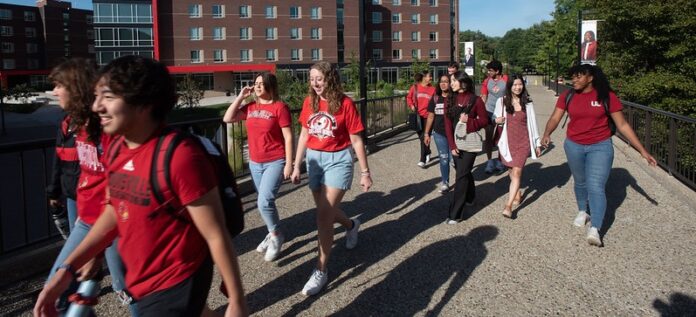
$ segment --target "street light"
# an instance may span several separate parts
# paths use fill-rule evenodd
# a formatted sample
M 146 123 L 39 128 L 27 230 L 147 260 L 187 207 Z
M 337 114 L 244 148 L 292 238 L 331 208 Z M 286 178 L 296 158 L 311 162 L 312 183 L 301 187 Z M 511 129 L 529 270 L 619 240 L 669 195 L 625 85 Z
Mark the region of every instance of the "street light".
M 558 41 L 556 44 L 556 77 L 555 79 L 556 83 L 556 87 L 555 96 L 559 96 L 559 85 L 558 81 L 559 77 L 560 61 L 560 52 L 559 54 L 560 48 L 560 44 Z

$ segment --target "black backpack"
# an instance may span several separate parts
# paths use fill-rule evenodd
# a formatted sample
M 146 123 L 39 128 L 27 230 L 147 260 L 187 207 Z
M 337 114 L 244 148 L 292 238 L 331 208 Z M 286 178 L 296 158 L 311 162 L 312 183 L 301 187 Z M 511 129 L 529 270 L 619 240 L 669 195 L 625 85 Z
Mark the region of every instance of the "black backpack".
M 612 136 L 615 135 L 616 131 L 616 127 L 615 123 L 612 118 L 609 111 L 608 100 L 602 100 L 603 108 L 604 106 L 605 113 L 608 119 L 608 125 Z M 565 106 L 566 116 L 563 124 L 562 127 L 565 127 L 567 121 L 569 116 L 568 113 L 568 109 L 570 102 L 574 96 L 575 92 L 574 90 L 569 90 L 565 97 Z
M 222 204 L 226 227 L 231 237 L 236 236 L 244 230 L 244 212 L 234 174 L 228 162 L 219 145 L 207 138 L 176 129 L 168 128 L 158 137 L 152 160 L 149 180 L 151 189 L 155 198 L 160 205 L 167 204 L 165 209 L 172 217 L 184 222 L 191 222 L 180 214 L 182 207 L 172 191 L 170 164 L 174 151 L 181 141 L 188 138 L 194 141 L 208 157 L 218 178 L 218 188 Z M 122 136 L 113 140 L 108 153 L 109 163 L 113 161 L 117 155 L 119 147 L 122 142 Z

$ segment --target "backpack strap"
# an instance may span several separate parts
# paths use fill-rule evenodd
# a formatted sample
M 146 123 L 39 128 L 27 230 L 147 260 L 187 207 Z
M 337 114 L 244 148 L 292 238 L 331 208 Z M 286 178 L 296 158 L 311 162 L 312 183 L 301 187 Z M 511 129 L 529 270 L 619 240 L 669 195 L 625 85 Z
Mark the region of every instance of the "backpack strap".
M 564 121 L 562 125 L 562 128 L 565 128 L 567 122 L 569 117 L 568 110 L 570 102 L 572 99 L 575 93 L 575 91 L 571 89 L 572 90 L 569 90 L 565 97 L 565 109 L 566 115 Z
M 184 217 L 177 212 L 181 209 L 178 199 L 172 189 L 171 172 L 171 161 L 176 148 L 188 134 L 182 131 L 169 128 L 165 129 L 158 139 L 153 154 L 150 172 L 150 185 L 153 194 L 158 204 L 163 205 L 166 211 L 172 216 L 177 219 L 186 222 L 190 222 Z

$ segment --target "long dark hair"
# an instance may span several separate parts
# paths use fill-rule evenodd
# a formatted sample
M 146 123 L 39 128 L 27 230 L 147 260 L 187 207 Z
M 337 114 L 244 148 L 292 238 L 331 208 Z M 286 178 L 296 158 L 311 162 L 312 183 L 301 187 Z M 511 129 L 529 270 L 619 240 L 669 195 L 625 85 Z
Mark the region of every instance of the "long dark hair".
M 48 77 L 51 82 L 64 86 L 69 95 L 68 102 L 65 109 L 70 118 L 69 128 L 76 130 L 86 129 L 88 136 L 88 140 L 96 144 L 100 142 L 101 130 L 100 119 L 96 113 L 92 112 L 91 108 L 95 98 L 94 91 L 94 85 L 97 74 L 96 64 L 91 60 L 80 58 L 72 58 L 65 61 L 54 67 Z
M 457 96 L 460 94 L 465 95 L 470 93 L 470 97 L 467 100 L 466 105 L 470 104 L 474 97 L 476 98 L 473 81 L 466 73 L 461 71 L 457 71 L 450 76 L 450 86 L 452 83 L 452 78 L 458 81 L 464 91 L 462 92 L 457 92 L 451 91 L 447 98 L 447 114 L 449 118 L 453 120 L 458 119 L 459 115 L 464 111 L 468 111 L 471 109 L 467 109 L 457 106 Z
M 521 108 L 524 113 L 526 110 L 526 104 L 532 101 L 530 97 L 526 88 L 526 84 L 524 79 L 522 75 L 518 74 L 514 74 L 510 75 L 506 84 L 506 92 L 503 101 L 504 106 L 507 113 L 512 114 L 514 113 L 514 107 L 512 104 L 513 95 L 512 90 L 512 86 L 515 80 L 520 80 L 523 86 L 522 90 L 519 96 Z
M 264 89 L 271 97 L 271 101 L 275 102 L 280 100 L 277 79 L 275 75 L 269 72 L 261 72 L 255 76 L 255 80 L 261 77 L 264 87 Z
M 597 93 L 597 101 L 600 102 L 607 101 L 607 106 L 609 101 L 609 93 L 613 91 L 607 78 L 601 68 L 595 65 L 587 64 L 583 64 L 579 65 L 575 65 L 569 69 L 569 73 L 570 77 L 574 77 L 576 75 L 589 75 L 593 77 L 592 84 L 593 89 L 595 89 Z
M 414 79 L 416 83 L 417 84 L 421 83 L 421 82 L 426 75 L 430 74 L 430 71 L 428 70 L 424 70 L 424 71 L 416 73 L 414 76 Z
M 435 95 L 439 97 L 440 98 L 444 98 L 444 97 L 443 93 L 447 92 L 449 96 L 450 93 L 451 95 L 451 87 L 446 90 L 448 91 L 443 91 L 440 86 L 443 77 L 447 78 L 449 81 L 450 76 L 446 74 L 444 74 L 440 76 L 436 89 Z

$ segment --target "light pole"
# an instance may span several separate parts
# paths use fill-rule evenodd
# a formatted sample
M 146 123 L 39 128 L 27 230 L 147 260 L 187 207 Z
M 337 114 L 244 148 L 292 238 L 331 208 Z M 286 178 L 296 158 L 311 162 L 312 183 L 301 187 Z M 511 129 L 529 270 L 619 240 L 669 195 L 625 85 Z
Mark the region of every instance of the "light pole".
M 559 81 L 560 57 L 560 44 L 558 41 L 556 44 L 556 79 L 555 77 L 556 87 L 555 96 L 559 96 L 559 86 L 558 79 Z

